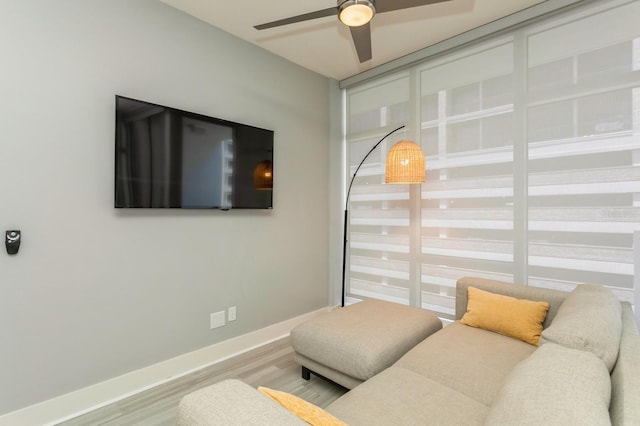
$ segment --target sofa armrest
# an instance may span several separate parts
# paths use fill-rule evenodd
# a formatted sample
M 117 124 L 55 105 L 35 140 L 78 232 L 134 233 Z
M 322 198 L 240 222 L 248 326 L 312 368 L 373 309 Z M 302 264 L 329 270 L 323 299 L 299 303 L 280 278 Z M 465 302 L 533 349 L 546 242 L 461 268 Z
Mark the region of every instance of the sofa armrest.
M 183 397 L 178 405 L 177 426 L 198 426 L 219 424 L 233 426 L 256 425 L 307 425 L 300 418 L 244 382 L 232 379 L 223 381 L 193 392 Z
M 473 277 L 465 277 L 458 279 L 456 286 L 456 312 L 455 319 L 460 320 L 466 311 L 468 298 L 468 287 L 474 287 L 489 292 L 527 300 L 548 302 L 550 306 L 543 325 L 544 328 L 548 327 L 560 306 L 569 293 L 563 291 L 536 287 L 521 285 L 488 279 Z
M 622 302 L 622 330 L 619 353 L 616 364 L 611 374 L 612 390 L 612 395 L 610 407 L 612 425 L 630 426 L 640 424 L 640 389 L 640 337 L 631 305 L 627 302 Z

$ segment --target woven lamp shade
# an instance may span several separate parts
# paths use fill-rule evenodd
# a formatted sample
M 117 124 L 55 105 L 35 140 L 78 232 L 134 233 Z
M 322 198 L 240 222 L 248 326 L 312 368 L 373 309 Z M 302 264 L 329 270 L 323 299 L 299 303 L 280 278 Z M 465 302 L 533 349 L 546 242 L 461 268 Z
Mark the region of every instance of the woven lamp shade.
M 254 186 L 256 190 L 272 190 L 273 186 L 273 179 L 272 162 L 267 160 L 261 162 L 255 167 L 254 172 Z
M 420 146 L 414 142 L 406 140 L 401 140 L 392 147 L 387 156 L 386 161 L 385 183 L 402 184 L 406 184 L 421 183 L 425 182 L 425 158 Z

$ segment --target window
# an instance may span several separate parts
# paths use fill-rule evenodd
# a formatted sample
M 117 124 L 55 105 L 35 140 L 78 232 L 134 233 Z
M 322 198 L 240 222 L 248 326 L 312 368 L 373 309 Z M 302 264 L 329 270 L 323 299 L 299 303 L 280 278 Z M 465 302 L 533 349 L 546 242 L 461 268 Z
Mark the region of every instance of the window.
M 598 282 L 610 287 L 621 299 L 635 303 L 640 300 L 640 289 L 634 283 L 634 265 L 640 263 L 640 76 L 640 29 L 633 18 L 640 15 L 640 2 L 605 2 L 542 22 L 417 65 L 409 69 L 347 89 L 347 133 L 349 177 L 370 148 L 391 129 L 404 124 L 407 128 L 391 136 L 370 156 L 354 181 L 350 201 L 347 297 L 357 299 L 373 297 L 424 307 L 444 318 L 454 318 L 455 281 L 468 275 L 567 290 L 582 282 Z M 401 138 L 413 139 L 421 145 L 426 156 L 427 182 L 415 189 L 408 185 L 384 185 L 384 159 L 389 148 Z
M 630 16 L 640 16 L 640 5 L 637 2 L 588 15 L 561 25 L 547 24 L 528 33 L 528 73 L 536 76 L 529 79 L 526 109 L 527 122 L 528 192 L 528 283 L 533 285 L 571 290 L 579 282 L 594 282 L 608 285 L 621 299 L 633 302 L 638 289 L 634 289 L 634 259 L 640 249 L 633 244 L 634 233 L 640 230 L 640 32 Z M 551 83 L 556 75 L 562 76 L 561 83 Z

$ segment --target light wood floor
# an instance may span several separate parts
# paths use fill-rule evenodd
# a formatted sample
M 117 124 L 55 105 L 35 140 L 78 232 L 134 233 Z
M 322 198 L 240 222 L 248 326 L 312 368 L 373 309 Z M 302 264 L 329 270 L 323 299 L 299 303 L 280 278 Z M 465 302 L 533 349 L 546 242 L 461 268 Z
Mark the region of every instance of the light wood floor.
M 255 387 L 264 386 L 292 393 L 321 407 L 325 407 L 347 391 L 343 388 L 313 375 L 308 382 L 301 378 L 300 366 L 293 360 L 293 351 L 287 337 L 246 353 L 141 393 L 60 424 L 65 426 L 104 425 L 120 426 L 133 425 L 155 426 L 175 425 L 177 404 L 182 396 L 193 391 L 228 378 L 238 378 Z

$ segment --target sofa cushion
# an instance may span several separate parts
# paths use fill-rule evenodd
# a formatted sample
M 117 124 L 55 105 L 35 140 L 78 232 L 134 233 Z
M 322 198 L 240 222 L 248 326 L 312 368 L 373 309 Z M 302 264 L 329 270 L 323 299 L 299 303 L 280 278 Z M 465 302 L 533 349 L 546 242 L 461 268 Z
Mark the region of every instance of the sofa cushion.
M 337 308 L 330 312 L 316 317 L 293 328 L 290 335 L 292 346 L 295 352 L 320 364 L 356 379 L 364 381 L 390 366 L 410 349 L 433 333 L 442 328 L 442 322 L 434 315 L 422 309 L 385 301 L 370 299 L 342 308 Z
M 516 338 L 533 345 L 538 345 L 544 322 L 550 303 L 526 300 L 484 291 L 473 287 L 469 287 L 467 309 L 460 322 L 466 325 L 480 328 L 495 332 L 511 337 Z
M 310 425 L 325 426 L 347 426 L 346 424 L 323 409 L 312 404 L 301 398 L 286 392 L 276 390 L 264 387 L 257 387 L 259 391 L 299 417 Z
M 607 289 L 598 285 L 583 284 L 576 287 L 567 297 L 561 306 L 550 326 L 543 331 L 541 341 L 560 344 L 571 348 L 589 351 L 600 358 L 611 372 L 615 364 L 618 355 L 622 326 L 620 301 Z
M 393 365 L 408 369 L 459 392 L 485 405 L 489 406 L 512 368 L 535 351 L 536 347 L 516 339 L 485 330 L 471 327 L 456 322 L 448 325 L 416 346 Z
M 395 425 L 463 425 L 467 426 L 481 425 L 488 411 L 488 407 L 448 387 L 407 369 L 393 366 L 346 393 L 325 409 L 350 425 L 384 426 Z
M 594 355 L 588 352 L 568 348 L 554 344 L 548 343 L 542 345 L 537 351 L 513 369 L 490 409 L 485 425 L 517 425 L 521 426 L 534 425 L 582 425 L 610 425 L 608 408 L 611 394 L 611 385 L 608 371 L 602 362 Z

